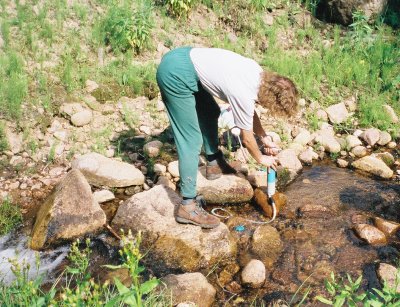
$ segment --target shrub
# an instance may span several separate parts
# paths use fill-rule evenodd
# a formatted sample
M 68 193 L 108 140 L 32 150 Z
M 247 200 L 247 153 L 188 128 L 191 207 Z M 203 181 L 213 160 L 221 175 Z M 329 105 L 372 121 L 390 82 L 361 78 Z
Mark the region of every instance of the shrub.
M 7 199 L 5 200 L 4 200 L 0 206 L 0 236 L 1 236 L 8 233 L 16 227 L 22 222 L 22 215 L 20 209 L 17 205 L 13 204 Z
M 194 3 L 194 1 L 192 0 L 165 0 L 165 3 L 167 7 L 168 12 L 173 16 L 179 18 L 183 17 L 187 18 Z
M 145 49 L 150 39 L 151 30 L 153 26 L 151 11 L 151 5 L 144 3 L 140 3 L 136 8 L 132 9 L 127 6 L 111 6 L 104 20 L 102 26 L 104 33 L 104 38 L 106 43 L 110 44 L 113 49 L 124 52 L 131 48 L 137 53 L 139 53 Z

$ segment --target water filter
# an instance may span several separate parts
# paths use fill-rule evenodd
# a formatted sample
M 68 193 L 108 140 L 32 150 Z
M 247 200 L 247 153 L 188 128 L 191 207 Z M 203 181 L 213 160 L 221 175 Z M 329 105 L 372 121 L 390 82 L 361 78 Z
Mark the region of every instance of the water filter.
M 270 168 L 267 175 L 267 193 L 268 197 L 271 197 L 275 194 L 276 190 L 276 171 L 271 168 Z

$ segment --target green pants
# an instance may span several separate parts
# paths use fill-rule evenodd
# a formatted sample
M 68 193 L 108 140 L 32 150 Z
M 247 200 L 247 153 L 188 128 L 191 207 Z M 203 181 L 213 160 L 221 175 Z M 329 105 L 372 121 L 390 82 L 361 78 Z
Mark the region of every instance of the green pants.
M 191 47 L 181 47 L 173 50 L 165 54 L 157 70 L 157 80 L 163 101 L 165 103 L 169 118 L 171 124 L 178 153 L 180 178 L 180 188 L 182 197 L 195 197 L 197 194 L 196 190 L 197 174 L 199 160 L 202 144 L 207 155 L 215 154 L 218 150 L 218 118 L 220 113 L 220 109 L 214 99 L 201 85 L 189 55 Z

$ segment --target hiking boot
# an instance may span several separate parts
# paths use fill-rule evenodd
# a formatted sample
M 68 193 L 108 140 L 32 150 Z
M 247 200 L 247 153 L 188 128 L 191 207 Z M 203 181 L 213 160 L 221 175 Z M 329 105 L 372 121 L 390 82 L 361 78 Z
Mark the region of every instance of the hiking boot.
M 234 168 L 240 168 L 240 162 L 236 161 L 232 163 L 232 165 L 226 162 L 227 161 L 223 158 L 218 158 L 214 161 L 216 161 L 216 165 L 207 165 L 206 168 L 206 179 L 209 180 L 214 180 L 219 178 L 224 174 L 237 174 L 237 170 Z
M 208 213 L 202 208 L 202 204 L 205 203 L 204 200 L 196 198 L 192 200 L 191 204 L 184 205 L 180 204 L 177 208 L 175 212 L 175 220 L 180 223 L 197 225 L 203 228 L 214 228 L 218 226 L 220 222 L 219 218 L 216 217 Z

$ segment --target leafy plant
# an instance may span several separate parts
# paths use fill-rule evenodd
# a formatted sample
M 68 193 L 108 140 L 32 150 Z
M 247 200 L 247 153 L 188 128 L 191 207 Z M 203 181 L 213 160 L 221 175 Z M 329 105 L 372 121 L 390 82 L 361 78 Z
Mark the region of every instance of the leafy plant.
M 178 18 L 184 17 L 187 18 L 194 3 L 194 1 L 192 0 L 165 0 L 165 3 L 167 7 L 168 12 L 172 15 Z
M 138 6 L 133 9 L 126 6 L 111 6 L 103 22 L 104 39 L 115 50 L 124 52 L 131 48 L 138 53 L 145 49 L 150 39 L 151 30 L 153 26 L 153 22 L 151 12 L 151 6 L 146 2 L 140 2 Z
M 11 203 L 10 199 L 6 199 L 1 203 L 0 208 L 0 236 L 1 236 L 8 233 L 16 227 L 22 222 L 22 215 L 20 209 L 17 205 Z

